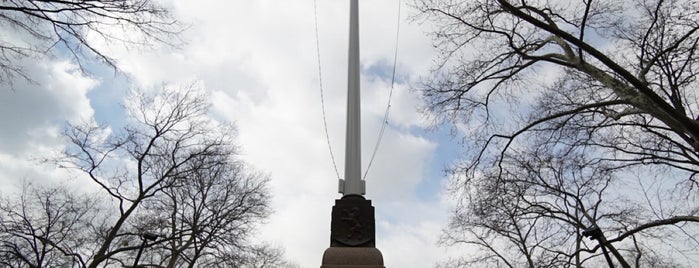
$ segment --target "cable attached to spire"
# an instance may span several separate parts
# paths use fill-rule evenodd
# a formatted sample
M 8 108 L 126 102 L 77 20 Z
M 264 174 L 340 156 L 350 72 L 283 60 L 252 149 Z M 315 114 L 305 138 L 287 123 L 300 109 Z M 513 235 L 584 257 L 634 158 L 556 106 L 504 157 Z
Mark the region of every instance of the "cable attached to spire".
M 388 119 L 390 112 L 392 97 L 395 85 L 395 81 L 398 53 L 398 49 L 400 34 L 401 10 L 401 0 L 398 0 L 398 8 L 396 33 L 395 38 L 394 57 L 389 95 L 382 123 L 370 160 L 364 173 L 362 179 L 365 180 L 376 156 L 384 135 L 386 127 L 388 124 Z M 317 5 L 317 0 L 314 0 L 314 16 L 315 30 L 316 46 L 320 95 L 323 124 L 326 140 L 330 156 L 334 171 L 338 179 L 341 179 L 337 166 L 332 147 L 329 135 L 327 119 L 325 105 L 321 63 L 321 55 L 319 42 L 319 33 Z
M 363 176 L 363 179 L 366 180 L 367 175 L 372 165 L 383 137 L 386 127 L 388 123 L 388 119 L 391 106 L 391 102 L 394 88 L 396 71 L 398 52 L 399 36 L 400 32 L 401 12 L 401 2 L 402 1 L 398 0 L 398 12 L 397 19 L 396 38 L 394 52 L 394 58 L 392 71 L 390 91 L 389 92 L 389 96 L 382 123 L 374 149 L 366 170 Z
M 338 179 L 341 179 L 338 170 L 335 158 L 333 152 L 329 136 L 329 134 L 324 101 L 324 94 L 322 78 L 321 57 L 320 47 L 319 42 L 319 37 L 317 9 L 317 0 L 314 0 L 314 20 L 315 26 L 316 48 L 318 64 L 318 71 L 319 85 L 322 115 L 324 129 L 329 152 L 332 164 L 336 175 Z

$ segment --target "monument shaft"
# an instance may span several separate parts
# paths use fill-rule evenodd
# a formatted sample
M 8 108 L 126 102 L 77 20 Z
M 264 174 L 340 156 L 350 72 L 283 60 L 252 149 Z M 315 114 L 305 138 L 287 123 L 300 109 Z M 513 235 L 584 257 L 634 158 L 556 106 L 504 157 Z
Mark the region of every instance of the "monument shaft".
M 351 0 L 350 7 L 350 28 L 348 62 L 348 87 L 346 137 L 345 168 L 345 181 L 340 183 L 340 192 L 346 195 L 361 195 L 365 194 L 364 182 L 361 176 L 361 127 L 360 94 L 360 74 L 359 51 L 359 34 L 358 11 L 358 0 Z
M 363 196 L 365 192 L 365 184 L 361 176 L 360 82 L 359 47 L 358 0 L 350 0 L 350 34 L 348 66 L 348 92 L 346 138 L 345 179 L 339 181 L 339 188 L 344 197 L 335 202 L 332 211 L 330 246 L 324 253 L 321 268 L 384 268 L 382 254 L 375 246 L 375 230 L 374 209 L 370 200 L 366 200 Z

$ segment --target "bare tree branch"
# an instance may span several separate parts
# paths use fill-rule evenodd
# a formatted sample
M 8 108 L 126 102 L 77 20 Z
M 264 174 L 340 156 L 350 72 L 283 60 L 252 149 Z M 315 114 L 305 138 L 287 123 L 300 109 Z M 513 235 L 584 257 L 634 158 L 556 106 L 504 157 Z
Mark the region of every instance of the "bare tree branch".
M 20 59 L 28 57 L 37 57 L 47 53 L 63 50 L 83 69 L 83 62 L 86 56 L 94 57 L 117 70 L 116 61 L 94 42 L 98 38 L 108 43 L 119 44 L 131 47 L 145 47 L 157 44 L 176 45 L 181 41 L 176 40 L 183 27 L 169 15 L 167 10 L 151 0 L 78 0 L 74 1 L 52 0 L 28 0 L 24 1 L 12 0 L 0 2 L 0 20 L 3 32 L 12 33 L 18 38 L 0 38 L 0 55 L 2 71 L 0 75 L 0 83 L 10 83 L 17 77 L 30 80 L 31 78 L 22 68 Z
M 413 5 L 419 12 L 414 19 L 429 21 L 436 26 L 433 37 L 440 56 L 437 66 L 420 87 L 427 105 L 424 111 L 438 122 L 452 124 L 464 134 L 464 159 L 447 170 L 456 178 L 453 191 L 464 203 L 456 210 L 445 240 L 446 245 L 471 244 L 484 251 L 452 263 L 464 265 L 487 259 L 486 266 L 563 267 L 597 266 L 606 264 L 605 255 L 623 267 L 653 265 L 682 266 L 667 256 L 673 253 L 649 251 L 652 242 L 671 243 L 684 238 L 691 242 L 672 244 L 689 248 L 698 246 L 690 238 L 697 228 L 693 204 L 682 200 L 682 194 L 695 199 L 696 176 L 699 172 L 699 95 L 696 91 L 699 35 L 699 6 L 691 1 L 630 1 L 586 0 L 582 1 L 416 0 Z M 633 176 L 648 176 L 642 180 L 656 181 L 653 200 L 665 201 L 662 214 L 675 216 L 654 217 L 651 211 L 660 209 L 636 204 L 635 185 L 624 184 Z M 592 227 L 600 228 L 600 245 L 583 241 L 582 231 Z M 660 241 L 652 232 L 663 232 L 668 238 Z

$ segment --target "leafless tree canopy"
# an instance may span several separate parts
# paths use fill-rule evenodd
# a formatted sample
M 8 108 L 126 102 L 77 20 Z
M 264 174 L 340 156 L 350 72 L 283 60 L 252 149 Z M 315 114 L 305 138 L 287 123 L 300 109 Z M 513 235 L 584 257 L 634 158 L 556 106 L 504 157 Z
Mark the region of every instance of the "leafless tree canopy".
M 622 266 L 672 266 L 695 262 L 697 256 L 682 255 L 685 262 L 673 263 L 678 257 L 656 248 L 661 244 L 670 244 L 676 252 L 687 252 L 699 245 L 694 238 L 697 232 L 696 175 L 699 170 L 699 100 L 697 94 L 697 43 L 699 39 L 699 4 L 695 1 L 596 1 L 418 0 L 413 3 L 419 11 L 415 18 L 432 22 L 437 27 L 433 34 L 435 45 L 441 52 L 440 60 L 431 77 L 425 80 L 422 89 L 428 112 L 441 122 L 450 122 L 462 133 L 466 151 L 462 162 L 449 170 L 455 178 L 454 189 L 465 201 L 457 210 L 444 243 L 470 243 L 483 251 L 455 263 L 487 262 L 493 266 L 560 267 L 607 263 L 602 250 L 607 250 L 612 262 Z M 583 229 L 598 227 L 603 233 L 589 244 L 581 235 Z
M 181 180 L 171 187 L 163 190 L 162 197 L 148 201 L 143 206 L 145 212 L 141 214 L 138 226 L 144 230 L 158 230 L 158 233 L 166 234 L 164 243 L 155 244 L 146 256 L 153 262 L 165 267 L 241 267 L 248 261 L 245 256 L 258 249 L 247 242 L 259 222 L 270 213 L 267 206 L 268 194 L 265 186 L 266 180 L 261 180 L 262 176 L 248 171 L 242 162 L 229 162 L 228 157 L 218 157 L 218 161 L 202 157 L 189 164 L 206 168 L 198 168 L 185 180 Z M 215 163 L 217 161 L 221 162 L 214 165 L 203 165 L 203 162 Z M 238 265 L 225 265 L 232 262 Z
M 135 92 L 126 104 L 128 119 L 123 128 L 109 128 L 89 122 L 68 126 L 64 132 L 69 144 L 62 156 L 49 161 L 61 167 L 76 171 L 80 180 L 90 181 L 99 194 L 92 197 L 78 197 L 63 188 L 30 188 L 18 199 L 6 199 L 0 206 L 1 265 L 12 267 L 39 267 L 50 266 L 91 267 L 144 265 L 149 267 L 266 267 L 270 265 L 286 265 L 279 250 L 251 239 L 257 225 L 269 215 L 267 177 L 252 170 L 237 157 L 237 149 L 232 140 L 234 132 L 230 126 L 213 121 L 207 116 L 208 106 L 205 96 L 192 86 L 179 89 L 164 89 L 158 94 Z M 145 240 L 147 232 L 156 238 Z
M 97 205 L 90 197 L 75 195 L 63 188 L 50 188 L 26 184 L 21 193 L 13 198 L 5 197 L 0 204 L 0 267 L 71 267 L 73 263 L 85 264 L 85 260 L 79 249 L 90 240 L 88 232 L 84 232 L 85 224 L 90 222 L 90 213 Z
M 0 29 L 4 33 L 0 40 L 0 83 L 11 83 L 16 76 L 31 80 L 19 62 L 22 58 L 43 55 L 57 50 L 69 54 L 82 68 L 81 59 L 86 56 L 93 56 L 115 68 L 115 60 L 90 41 L 100 39 L 105 42 L 135 47 L 141 47 L 159 43 L 166 44 L 174 44 L 181 27 L 169 14 L 166 9 L 149 0 L 8 0 L 0 2 Z

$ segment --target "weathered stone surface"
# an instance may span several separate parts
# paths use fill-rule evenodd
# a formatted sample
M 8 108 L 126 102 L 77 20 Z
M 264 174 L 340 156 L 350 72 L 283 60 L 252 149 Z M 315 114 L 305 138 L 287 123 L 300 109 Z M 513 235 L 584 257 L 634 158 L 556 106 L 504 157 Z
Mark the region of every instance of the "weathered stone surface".
M 322 264 L 321 268 L 386 268 L 383 264 L 383 257 L 380 251 L 375 248 L 375 229 L 374 208 L 369 200 L 360 195 L 347 195 L 336 201 L 332 211 L 331 230 L 331 247 L 326 250 L 323 255 Z
M 370 201 L 359 195 L 348 195 L 336 201 L 335 205 L 332 210 L 331 231 L 331 247 L 375 247 L 375 229 L 374 208 Z
M 386 268 L 383 264 L 383 258 L 381 252 L 377 249 L 373 247 L 330 247 L 324 252 L 321 268 Z

